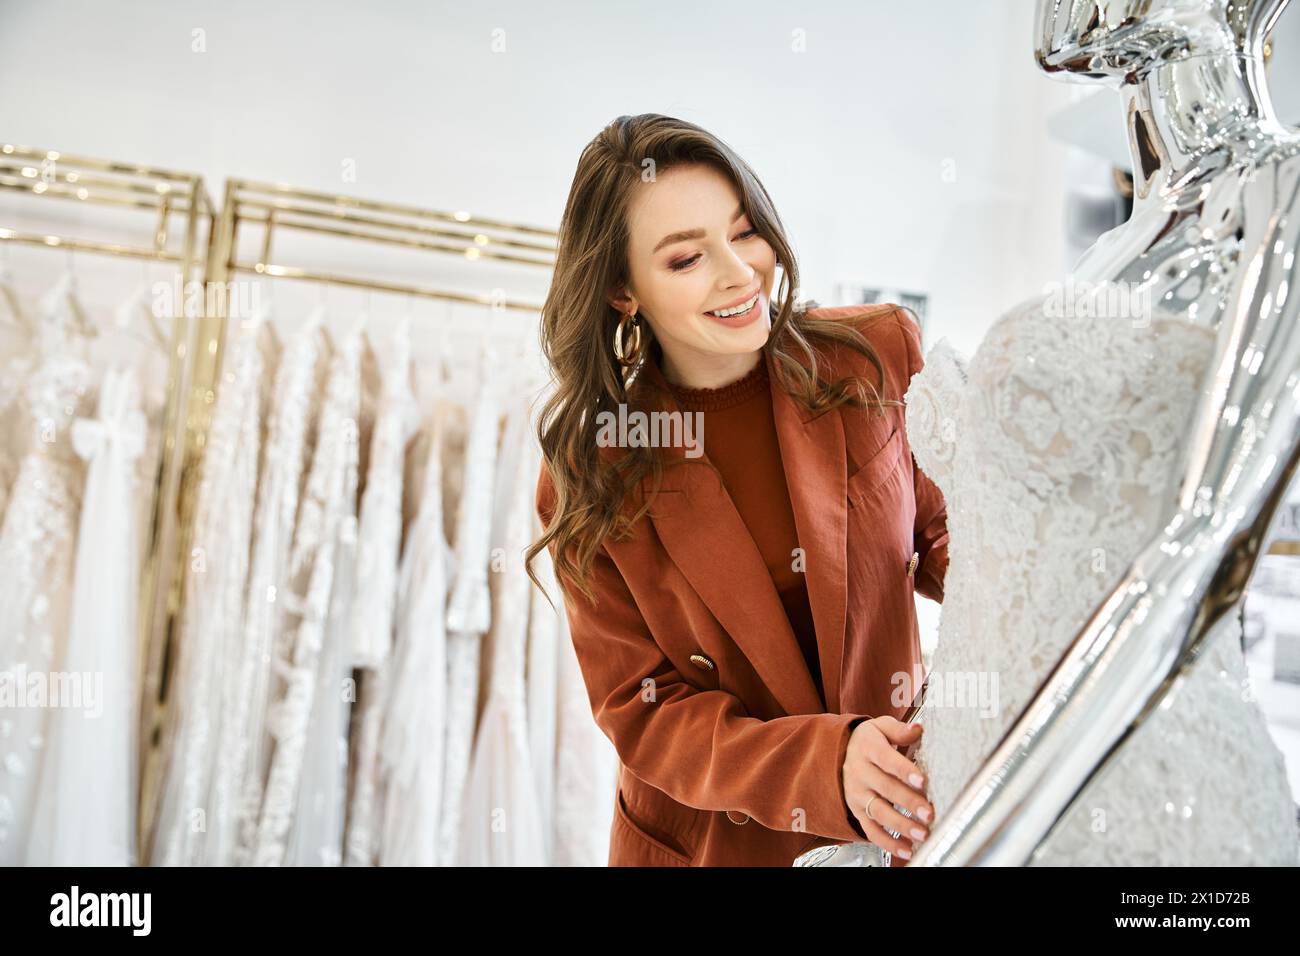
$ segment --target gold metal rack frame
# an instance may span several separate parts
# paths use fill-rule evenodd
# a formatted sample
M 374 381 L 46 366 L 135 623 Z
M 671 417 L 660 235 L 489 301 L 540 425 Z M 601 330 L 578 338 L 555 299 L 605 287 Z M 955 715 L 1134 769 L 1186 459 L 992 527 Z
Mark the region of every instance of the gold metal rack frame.
M 200 175 L 5 143 L 0 145 L 0 187 L 6 191 L 91 205 L 139 211 L 150 215 L 148 241 L 135 243 L 106 241 L 66 235 L 22 230 L 7 223 L 0 225 L 0 241 L 94 254 L 174 264 L 182 288 L 202 278 L 203 259 L 214 211 Z M 193 387 L 193 324 L 172 314 L 167 392 L 160 452 L 153 479 L 152 512 L 141 577 L 139 653 L 140 707 L 139 721 L 140 765 L 143 774 L 160 732 L 163 661 L 166 635 L 170 633 L 179 604 L 174 573 L 180 526 L 179 500 L 187 448 L 193 444 L 192 423 L 185 414 L 187 390 Z M 140 821 L 150 812 L 141 789 Z
M 558 234 L 552 230 L 457 212 L 447 212 L 303 189 L 287 185 L 228 178 L 219 217 L 212 226 L 208 249 L 202 315 L 198 320 L 187 420 L 190 424 L 183 481 L 179 496 L 179 545 L 173 552 L 172 582 L 177 601 L 167 622 L 165 666 L 168 672 L 177 662 L 175 627 L 182 611 L 199 468 L 221 369 L 231 296 L 212 292 L 227 289 L 240 274 L 296 280 L 481 306 L 492 311 L 511 310 L 538 315 L 542 306 L 508 295 L 499 288 L 476 294 L 362 274 L 333 272 L 274 260 L 274 239 L 287 233 L 332 236 L 342 240 L 408 248 L 463 260 L 469 268 L 494 262 L 551 272 Z M 161 723 L 150 738 L 152 745 L 142 783 L 141 860 L 151 858 L 153 812 L 162 780 Z M 249 229 L 260 252 L 255 262 L 239 258 L 240 239 Z M 165 691 L 157 706 L 166 710 L 170 677 L 164 673 L 157 686 Z

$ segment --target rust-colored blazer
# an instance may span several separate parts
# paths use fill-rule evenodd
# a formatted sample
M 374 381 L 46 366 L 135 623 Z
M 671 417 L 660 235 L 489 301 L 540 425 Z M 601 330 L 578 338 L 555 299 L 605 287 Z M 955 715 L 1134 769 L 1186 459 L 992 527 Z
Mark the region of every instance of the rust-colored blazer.
M 827 702 L 822 704 L 765 563 L 724 487 L 702 457 L 666 469 L 660 492 L 628 541 L 607 540 L 597 553 L 590 582 L 599 599 L 594 607 L 579 591 L 565 597 L 571 634 L 596 722 L 615 745 L 621 764 L 608 864 L 652 866 L 787 865 L 812 845 L 865 839 L 844 800 L 841 772 L 851 727 L 865 717 L 903 715 L 923 676 L 913 590 L 941 602 L 948 541 L 943 497 L 912 459 L 902 406 L 887 408 L 882 418 L 845 405 L 820 414 L 807 410 L 779 386 L 777 369 L 766 352 L 777 431 L 805 568 Z M 812 312 L 853 322 L 872 343 L 885 368 L 885 397 L 901 400 L 912 375 L 923 366 L 918 328 L 905 311 L 888 304 L 821 308 Z M 858 374 L 876 383 L 876 369 L 858 352 L 836 348 L 825 376 Z M 667 384 L 652 361 L 632 387 L 632 404 L 669 408 L 653 389 Z M 554 487 L 543 465 L 535 502 L 544 527 L 554 512 Z M 894 693 L 905 675 L 909 693 Z

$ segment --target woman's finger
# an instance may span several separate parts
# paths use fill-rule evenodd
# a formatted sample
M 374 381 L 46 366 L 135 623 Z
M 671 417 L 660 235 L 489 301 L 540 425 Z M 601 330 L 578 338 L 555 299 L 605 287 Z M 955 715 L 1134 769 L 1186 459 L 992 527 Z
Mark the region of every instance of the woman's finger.
M 909 810 L 923 826 L 933 820 L 933 809 L 923 791 L 919 791 L 904 782 L 879 765 L 868 764 L 863 777 L 863 781 L 866 787 L 890 800 L 892 804 L 897 804 Z
M 855 808 L 855 814 L 870 842 L 891 853 L 904 859 L 911 859 L 911 842 L 894 836 L 873 818 L 879 813 L 882 805 L 886 803 L 884 798 L 874 794 L 869 794 L 867 800 L 871 806 L 872 817 L 868 817 L 865 811 L 865 804 Z M 871 801 L 871 796 L 877 796 L 875 802 Z
M 928 784 L 925 776 L 914 762 L 892 748 L 888 748 L 881 751 L 872 752 L 870 755 L 874 764 L 884 772 L 895 778 L 923 797 Z
M 916 819 L 910 819 L 899 811 L 882 796 L 872 804 L 871 814 L 879 823 L 890 831 L 899 835 L 901 839 L 915 844 L 928 838 L 928 829 Z
M 891 716 L 881 716 L 871 721 L 883 735 L 895 746 L 904 746 L 914 743 L 918 732 L 923 731 L 923 725 L 919 722 L 904 723 Z

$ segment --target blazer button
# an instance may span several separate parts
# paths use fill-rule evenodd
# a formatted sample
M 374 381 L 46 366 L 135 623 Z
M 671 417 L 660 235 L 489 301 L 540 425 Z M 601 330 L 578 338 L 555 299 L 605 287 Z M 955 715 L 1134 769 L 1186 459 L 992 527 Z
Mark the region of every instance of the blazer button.
M 727 818 L 732 822 L 738 825 L 743 825 L 749 821 L 750 816 L 741 811 L 736 811 L 728 810 L 726 813 Z M 736 819 L 738 815 L 742 819 Z M 733 816 L 735 813 L 737 816 Z
M 907 575 L 909 578 L 914 576 L 914 573 L 919 563 L 919 553 L 914 552 L 907 565 Z
M 702 669 L 709 670 L 715 670 L 714 662 L 707 657 L 701 654 L 692 654 L 690 657 L 691 662 Z

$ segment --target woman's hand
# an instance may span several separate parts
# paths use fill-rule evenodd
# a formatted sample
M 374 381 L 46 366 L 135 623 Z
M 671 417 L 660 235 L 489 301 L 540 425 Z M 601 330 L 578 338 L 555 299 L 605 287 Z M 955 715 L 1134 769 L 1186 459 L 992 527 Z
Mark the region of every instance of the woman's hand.
M 926 781 L 916 765 L 895 748 L 915 744 L 922 732 L 922 725 L 918 723 L 905 724 L 891 716 L 882 716 L 859 723 L 850 736 L 842 772 L 844 795 L 870 842 L 903 859 L 910 859 L 912 846 L 928 837 L 928 824 L 933 818 L 933 808 L 925 797 Z M 915 816 L 910 820 L 894 809 L 894 803 L 903 806 Z M 885 826 L 901 835 L 899 840 L 886 831 Z

